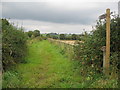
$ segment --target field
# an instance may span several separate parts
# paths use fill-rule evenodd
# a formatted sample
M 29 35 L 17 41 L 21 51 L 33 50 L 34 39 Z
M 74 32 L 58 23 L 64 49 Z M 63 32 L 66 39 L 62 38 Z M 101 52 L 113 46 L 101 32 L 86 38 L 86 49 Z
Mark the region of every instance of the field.
M 78 41 L 80 43 L 85 43 L 83 41 L 73 40 L 62 40 L 50 39 L 51 38 L 47 39 L 50 41 L 63 43 L 71 45 L 76 45 Z
M 66 44 L 75 45 L 76 41 L 77 40 L 57 40 L 55 41 L 61 42 Z

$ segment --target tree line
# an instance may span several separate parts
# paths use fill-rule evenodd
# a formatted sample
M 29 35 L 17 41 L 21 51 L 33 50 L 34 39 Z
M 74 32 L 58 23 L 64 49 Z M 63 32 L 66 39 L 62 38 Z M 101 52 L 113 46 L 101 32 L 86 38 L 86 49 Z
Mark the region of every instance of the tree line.
M 83 36 L 83 34 L 61 34 L 53 33 L 49 33 L 45 35 L 47 36 L 45 37 L 50 38 L 63 40 L 81 40 L 81 36 Z

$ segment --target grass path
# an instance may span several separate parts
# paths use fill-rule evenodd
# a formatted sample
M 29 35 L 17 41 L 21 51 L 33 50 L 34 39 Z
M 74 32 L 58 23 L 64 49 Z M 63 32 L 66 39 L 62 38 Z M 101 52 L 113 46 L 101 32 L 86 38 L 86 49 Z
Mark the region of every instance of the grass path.
M 51 44 L 47 41 L 43 41 L 41 42 L 37 42 L 28 45 L 28 54 L 26 58 L 27 63 L 18 65 L 16 68 L 17 73 L 19 74 L 19 78 L 17 77 L 13 78 L 11 75 L 12 79 L 12 83 L 11 81 L 10 84 L 6 84 L 9 85 L 6 87 L 25 87 L 25 88 L 29 87 L 34 88 L 34 87 L 41 88 L 62 88 L 79 87 L 77 88 L 81 87 L 81 78 L 79 73 L 79 69 L 76 67 L 78 64 L 78 62 L 73 61 L 66 58 L 65 57 L 65 56 L 60 53 L 60 49 Z
M 59 49 L 52 45 L 47 41 L 43 41 L 41 42 L 37 42 L 30 45 L 29 46 L 29 53 L 26 59 L 30 62 L 26 65 L 20 65 L 19 67 L 19 71 L 23 73 L 23 80 L 24 84 L 21 86 L 36 87 L 54 87 L 63 87 L 61 88 L 68 87 L 74 87 L 74 84 L 76 88 L 76 84 L 80 81 L 81 78 L 78 74 L 78 77 L 76 76 L 74 72 L 75 70 L 74 65 L 75 63 L 73 61 L 69 60 L 62 55 L 61 54 Z
M 28 45 L 28 53 L 26 57 L 26 59 L 27 63 L 18 64 L 17 66 L 12 69 L 12 68 L 6 72 L 4 73 L 3 78 L 4 76 L 3 83 L 3 88 L 17 88 L 15 87 L 22 88 L 78 88 L 97 87 L 118 87 L 115 85 L 117 85 L 115 80 L 110 80 L 112 81 L 102 79 L 100 74 L 94 74 L 96 75 L 92 77 L 88 75 L 88 77 L 86 77 L 82 76 L 80 72 L 81 72 L 82 69 L 79 62 L 75 60 L 70 60 L 64 55 L 61 54 L 61 50 L 57 47 L 52 44 L 50 44 L 47 40 L 45 41 L 35 42 L 31 44 Z M 100 82 L 102 83 L 99 83 Z

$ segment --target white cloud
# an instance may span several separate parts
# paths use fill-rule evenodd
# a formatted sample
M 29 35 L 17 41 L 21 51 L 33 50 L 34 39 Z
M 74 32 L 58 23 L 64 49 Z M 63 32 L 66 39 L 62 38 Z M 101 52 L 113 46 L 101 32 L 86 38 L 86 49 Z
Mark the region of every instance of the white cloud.
M 11 17 L 11 21 L 14 21 L 14 23 L 18 23 L 19 26 L 23 25 L 22 26 L 27 30 L 25 31 L 38 29 L 43 33 L 53 32 L 62 33 L 79 33 L 83 32 L 83 28 L 84 29 L 89 32 L 89 31 L 93 30 L 90 28 L 97 22 L 95 22 L 101 14 L 105 13 L 106 8 L 110 8 L 112 12 L 113 11 L 117 11 L 117 3 L 115 2 L 110 2 L 111 0 L 107 3 L 101 2 L 97 2 L 98 0 L 95 2 L 76 2 L 72 0 L 64 2 L 63 0 L 61 1 L 55 2 L 57 1 L 52 2 L 36 3 L 3 3 L 3 16 L 7 18 Z M 46 0 L 48 1 L 50 0 Z
M 118 2 L 120 0 L 2 0 L 2 2 L 59 2 L 57 3 L 66 2 Z
M 95 2 L 91 3 L 85 2 L 79 3 L 73 2 L 75 3 L 68 2 L 70 3 L 63 3 L 63 2 L 59 4 L 60 3 L 53 3 L 47 2 L 45 3 L 3 3 L 3 17 L 15 19 L 29 19 L 43 21 L 61 23 L 74 23 L 78 24 L 78 23 L 82 24 L 86 24 L 87 25 L 92 23 L 93 21 L 98 19 L 98 16 L 104 13 L 106 8 L 110 8 L 112 12 L 117 10 L 117 3 L 107 3 L 99 2 L 101 3 Z
M 88 2 L 89 3 L 85 2 L 63 2 L 65 3 L 61 2 L 50 2 L 46 4 L 49 4 L 47 5 L 53 8 L 59 9 L 72 10 L 83 10 L 87 9 L 98 8 L 99 7 L 99 3 L 94 3 L 90 2 L 92 3 Z
M 75 24 L 62 24 L 58 23 L 44 22 L 40 21 L 28 20 L 19 20 L 11 19 L 10 22 L 13 23 L 14 21 L 16 27 L 18 23 L 19 28 L 20 27 L 23 26 L 24 27 L 26 31 L 32 30 L 32 31 L 36 29 L 40 30 L 42 34 L 43 33 L 48 33 L 52 32 L 61 33 L 82 33 L 83 32 L 83 28 L 84 29 L 89 32 L 90 31 L 92 30 L 91 25 L 87 25 Z

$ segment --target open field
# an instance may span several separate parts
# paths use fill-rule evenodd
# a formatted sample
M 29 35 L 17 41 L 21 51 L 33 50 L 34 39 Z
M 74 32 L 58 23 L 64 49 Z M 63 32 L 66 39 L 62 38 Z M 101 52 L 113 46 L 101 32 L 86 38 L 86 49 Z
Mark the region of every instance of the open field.
M 50 39 L 50 38 L 47 40 L 51 40 L 56 42 L 60 42 L 71 45 L 76 45 L 78 43 L 76 42 L 85 43 L 83 41 L 73 40 L 62 40 Z
M 61 42 L 72 45 L 75 45 L 76 41 L 77 40 L 58 40 L 56 41 Z

